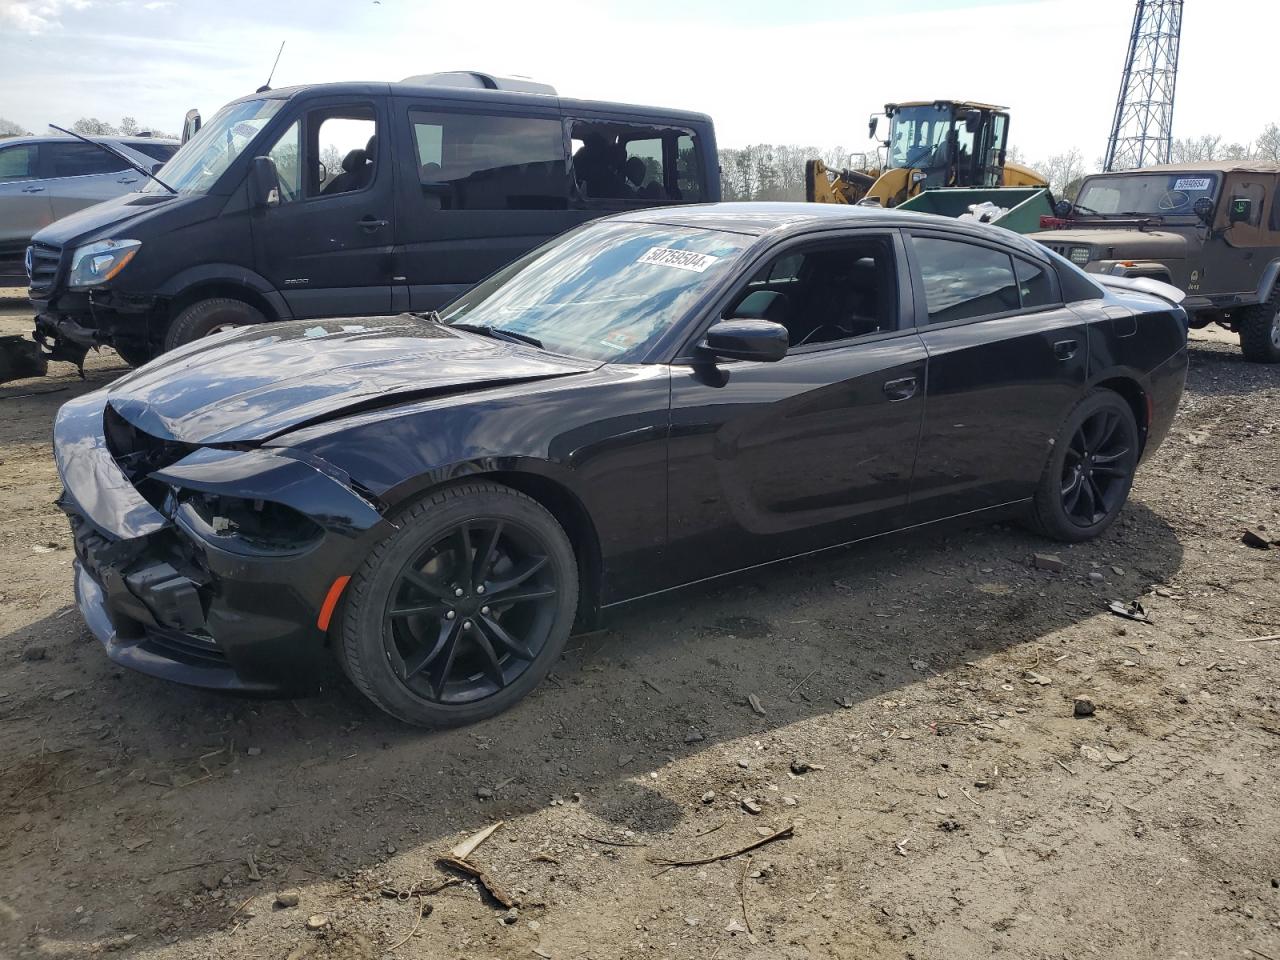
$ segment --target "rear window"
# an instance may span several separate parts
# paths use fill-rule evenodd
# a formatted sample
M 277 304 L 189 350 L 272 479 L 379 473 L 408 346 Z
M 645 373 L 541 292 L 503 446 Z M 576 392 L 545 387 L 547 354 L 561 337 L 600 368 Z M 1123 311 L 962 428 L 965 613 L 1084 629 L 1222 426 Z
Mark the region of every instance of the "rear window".
M 127 145 L 135 151 L 162 162 L 167 161 L 178 150 L 178 145 L 152 142 L 132 142 Z
M 129 165 L 122 160 L 93 145 L 82 143 L 49 143 L 42 146 L 46 157 L 46 175 L 53 178 L 62 178 L 112 173 L 129 169 Z
M 437 198 L 441 210 L 534 210 L 567 209 L 569 196 L 563 130 L 559 120 L 528 117 L 513 117 L 436 113 L 412 109 L 410 113 L 419 177 L 424 196 Z
M 639 206 L 702 201 L 706 195 L 704 167 L 698 142 L 692 131 L 667 127 L 574 118 L 571 122 L 571 147 L 574 184 L 579 196 L 588 203 L 608 209 L 623 209 Z

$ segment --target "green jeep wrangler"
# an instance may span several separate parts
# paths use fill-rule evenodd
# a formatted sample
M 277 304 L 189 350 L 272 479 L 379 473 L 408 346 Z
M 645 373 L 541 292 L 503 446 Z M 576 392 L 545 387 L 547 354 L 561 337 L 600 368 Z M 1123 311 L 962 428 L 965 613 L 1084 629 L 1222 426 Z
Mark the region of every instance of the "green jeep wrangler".
M 1153 167 L 1091 176 L 1084 180 L 1074 203 L 1060 200 L 1054 218 L 1042 218 L 1042 225 L 1055 227 L 1030 236 L 1091 273 L 1154 278 L 1171 284 L 1186 292 L 1185 308 L 1195 329 L 1215 322 L 1238 334 L 1245 358 L 1266 364 L 1280 361 L 1280 165 L 1247 160 Z

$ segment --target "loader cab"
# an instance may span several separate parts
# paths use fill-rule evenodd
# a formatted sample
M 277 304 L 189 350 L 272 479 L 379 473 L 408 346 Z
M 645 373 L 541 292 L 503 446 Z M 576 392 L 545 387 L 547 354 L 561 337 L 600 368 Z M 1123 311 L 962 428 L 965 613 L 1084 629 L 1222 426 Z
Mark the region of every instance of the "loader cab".
M 923 176 L 918 189 L 934 189 L 944 187 L 998 187 L 1002 184 L 1009 122 L 1007 108 L 969 102 L 940 100 L 936 101 L 885 105 L 884 115 L 889 121 L 889 137 L 884 143 L 887 151 L 886 169 L 918 170 Z M 872 118 L 873 130 L 878 126 Z

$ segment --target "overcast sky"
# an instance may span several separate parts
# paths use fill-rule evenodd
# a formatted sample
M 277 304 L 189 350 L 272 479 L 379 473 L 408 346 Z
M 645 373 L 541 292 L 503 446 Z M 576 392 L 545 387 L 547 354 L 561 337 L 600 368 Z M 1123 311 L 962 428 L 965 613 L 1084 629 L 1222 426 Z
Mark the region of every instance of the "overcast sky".
M 287 41 L 273 86 L 341 80 L 397 80 L 415 73 L 458 68 L 526 75 L 551 83 L 564 95 L 689 108 L 713 115 L 722 147 L 770 142 L 866 149 L 866 116 L 889 101 L 949 97 L 1000 103 L 1012 108 L 1011 142 L 1032 160 L 1076 146 L 1091 160 L 1103 154 L 1133 14 L 1132 0 L 901 0 L 808 4 L 786 0 L 665 0 L 532 3 L 395 0 L 308 0 L 304 2 L 141 0 L 0 0 L 0 115 L 37 132 L 90 115 L 115 123 L 123 115 L 175 132 L 187 107 L 196 106 L 205 114 L 263 84 L 281 39 Z M 1247 141 L 1280 116 L 1271 50 L 1280 24 L 1279 0 L 1187 0 L 1174 135 L 1221 133 L 1229 140 Z

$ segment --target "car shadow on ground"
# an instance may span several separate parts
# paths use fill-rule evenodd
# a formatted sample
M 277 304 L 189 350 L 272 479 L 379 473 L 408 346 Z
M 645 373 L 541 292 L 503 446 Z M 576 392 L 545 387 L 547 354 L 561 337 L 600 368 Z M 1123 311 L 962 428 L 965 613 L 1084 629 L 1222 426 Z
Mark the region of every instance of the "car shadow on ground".
M 521 704 L 492 720 L 457 730 L 426 733 L 383 717 L 341 678 L 323 695 L 297 702 L 246 700 L 190 690 L 120 670 L 109 663 L 70 608 L 0 641 L 10 651 L 32 638 L 69 637 L 53 654 L 73 679 L 77 695 L 53 702 L 39 663 L 30 664 L 30 694 L 6 710 L 9 746 L 59 758 L 42 795 L 25 787 L 32 770 L 19 764 L 0 774 L 0 806 L 61 837 L 55 857 L 86 881 L 77 898 L 103 915 L 128 924 L 131 896 L 180 898 L 197 889 L 205 860 L 243 884 L 244 858 L 253 851 L 266 880 L 256 891 L 384 862 L 389 837 L 401 850 L 393 869 L 424 874 L 445 839 L 564 800 L 598 822 L 599 830 L 626 829 L 673 842 L 692 833 L 704 783 L 685 775 L 658 782 L 649 774 L 687 756 L 706 767 L 730 767 L 747 752 L 785 764 L 787 726 L 893 694 L 923 679 L 1106 613 L 1106 600 L 1132 598 L 1177 574 L 1183 551 L 1172 526 L 1138 499 L 1100 540 L 1067 549 L 1005 524 L 937 527 L 777 566 L 627 607 L 597 633 L 574 637 L 550 679 Z M 43 715 L 74 710 L 84 741 L 43 744 Z M 119 842 L 120 829 L 137 835 L 156 830 L 156 842 L 129 858 L 85 854 Z M 0 861 L 0 887 L 10 888 L 37 840 L 18 840 Z M 54 922 L 38 891 L 24 891 L 14 904 L 27 926 Z M 183 919 L 182 939 L 222 926 L 226 910 Z M 1039 570 L 1030 562 L 1034 553 L 1057 554 L 1062 572 Z

